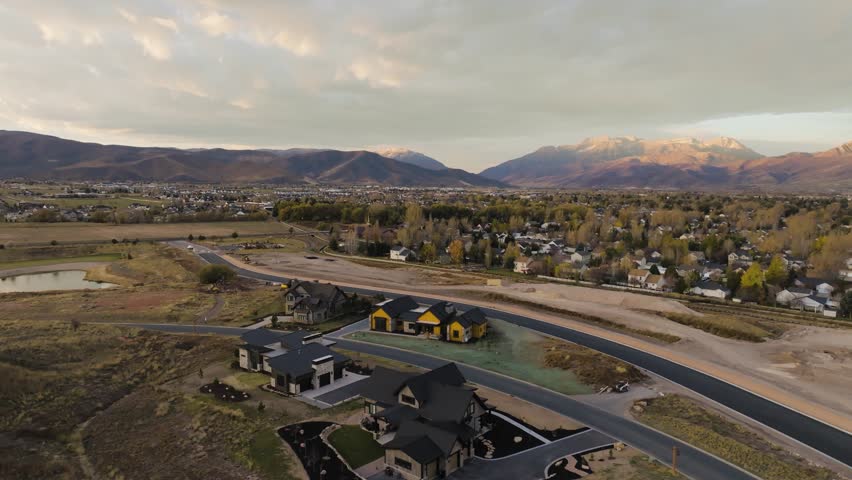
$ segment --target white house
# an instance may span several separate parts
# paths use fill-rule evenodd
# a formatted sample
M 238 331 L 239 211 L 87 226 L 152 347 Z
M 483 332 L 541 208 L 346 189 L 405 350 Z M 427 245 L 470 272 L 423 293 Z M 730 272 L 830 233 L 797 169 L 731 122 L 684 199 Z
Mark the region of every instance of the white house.
M 414 253 L 409 249 L 405 247 L 401 246 L 395 246 L 390 249 L 389 257 L 391 260 L 408 261 L 414 258 Z
M 724 299 L 730 295 L 730 290 L 713 281 L 705 280 L 697 283 L 694 287 L 690 289 L 690 293 L 707 297 Z
M 644 287 L 646 282 L 648 278 L 651 274 L 648 270 L 640 269 L 632 269 L 628 274 L 628 284 L 632 286 Z
M 783 305 L 789 305 L 796 300 L 812 295 L 814 292 L 808 288 L 796 287 L 789 287 L 786 289 L 781 291 L 776 294 L 776 303 Z
M 805 311 L 822 312 L 826 309 L 828 300 L 825 298 L 813 295 L 804 297 L 793 300 L 790 304 L 791 308 L 793 308 Z
M 804 277 L 799 277 L 794 280 L 794 284 L 799 287 L 808 288 L 814 290 L 819 297 L 830 298 L 834 291 L 834 287 L 824 279 Z
M 667 281 L 663 275 L 649 275 L 645 281 L 645 287 L 652 290 L 658 291 L 662 291 L 666 289 L 667 285 Z
M 532 263 L 532 259 L 528 257 L 522 255 L 515 260 L 514 265 L 514 272 L 518 273 L 527 274 L 531 273 L 530 271 L 530 267 Z

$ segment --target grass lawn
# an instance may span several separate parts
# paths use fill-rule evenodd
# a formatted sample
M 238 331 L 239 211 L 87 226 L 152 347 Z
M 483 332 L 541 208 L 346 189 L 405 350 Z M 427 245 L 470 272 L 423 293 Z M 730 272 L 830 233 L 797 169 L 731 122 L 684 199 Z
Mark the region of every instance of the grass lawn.
M 118 260 L 122 258 L 122 253 L 104 253 L 99 254 L 71 257 L 67 257 L 47 258 L 9 262 L 0 263 L 0 270 L 57 264 L 85 262 L 109 262 Z
M 781 480 L 798 479 L 827 480 L 835 478 L 834 473 L 827 469 L 810 465 L 807 461 L 782 449 L 756 433 L 713 412 L 691 399 L 677 395 L 669 395 L 648 400 L 642 412 L 636 415 L 639 421 L 671 435 L 728 461 L 766 480 Z
M 398 334 L 386 334 L 370 332 L 357 332 L 351 335 L 352 339 L 395 347 L 435 356 L 476 366 L 535 384 L 565 394 L 580 394 L 591 393 L 592 389 L 583 383 L 572 372 L 558 368 L 546 367 L 545 351 L 539 344 L 548 338 L 529 330 L 504 321 L 490 319 L 488 335 L 476 342 L 468 344 L 459 344 Z
M 236 389 L 247 390 L 251 388 L 255 388 L 269 383 L 269 376 L 264 374 L 251 372 L 240 372 L 233 375 L 236 385 L 233 385 Z M 231 377 L 227 377 L 223 379 L 223 383 L 230 383 L 229 381 Z
M 359 427 L 354 425 L 344 425 L 339 429 L 334 431 L 329 437 L 329 441 L 334 447 L 344 458 L 352 468 L 358 468 L 375 460 L 383 456 L 384 451 L 379 444 L 375 441 L 370 433 L 365 431 Z

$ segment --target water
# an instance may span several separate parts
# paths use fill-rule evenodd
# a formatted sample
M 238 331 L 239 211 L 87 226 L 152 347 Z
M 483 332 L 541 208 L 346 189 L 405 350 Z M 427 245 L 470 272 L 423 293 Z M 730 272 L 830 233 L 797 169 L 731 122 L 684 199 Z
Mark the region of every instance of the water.
M 57 290 L 99 289 L 115 287 L 115 284 L 103 282 L 96 282 L 84 280 L 86 272 L 81 270 L 70 270 L 68 271 L 62 271 L 19 275 L 10 277 L 0 278 L 0 293 L 21 292 L 33 292 Z

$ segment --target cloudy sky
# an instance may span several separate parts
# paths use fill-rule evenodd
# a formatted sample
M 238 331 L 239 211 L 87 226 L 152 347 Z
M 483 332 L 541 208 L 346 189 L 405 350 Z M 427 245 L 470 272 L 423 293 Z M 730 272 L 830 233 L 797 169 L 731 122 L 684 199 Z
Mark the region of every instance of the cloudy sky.
M 334 1 L 188 0 L 123 2 L 104 0 L 0 0 L 0 129 L 28 130 L 88 141 L 139 145 L 369 148 L 396 145 L 422 151 L 450 165 L 476 171 L 546 145 L 573 143 L 592 135 L 636 135 L 649 138 L 726 135 L 738 138 L 764 154 L 823 149 L 852 140 L 852 0 L 748 0 L 498 1 L 380 0 Z

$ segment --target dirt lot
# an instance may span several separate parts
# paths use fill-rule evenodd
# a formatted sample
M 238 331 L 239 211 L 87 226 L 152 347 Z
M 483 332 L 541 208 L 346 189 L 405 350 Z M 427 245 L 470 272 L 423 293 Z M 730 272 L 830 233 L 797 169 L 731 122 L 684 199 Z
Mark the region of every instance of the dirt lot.
M 135 224 L 115 225 L 78 222 L 70 223 L 6 223 L 0 231 L 0 244 L 23 245 L 30 243 L 47 243 L 54 239 L 62 244 L 91 241 L 104 241 L 128 239 L 183 239 L 192 233 L 196 238 L 200 235 L 222 237 L 229 236 L 235 231 L 242 235 L 273 234 L 287 234 L 287 227 L 277 222 L 244 222 L 179 223 L 167 224 Z
M 420 271 L 413 267 L 387 269 L 353 263 L 339 258 L 327 262 L 322 255 L 316 259 L 306 259 L 305 255 L 284 253 L 251 256 L 270 271 L 341 283 L 375 286 L 395 290 L 421 291 L 447 297 L 460 296 L 459 291 L 479 290 L 485 292 L 497 292 L 557 307 L 596 315 L 631 327 L 659 331 L 679 336 L 683 340 L 663 348 L 679 361 L 692 362 L 715 375 L 730 376 L 748 384 L 750 389 L 769 395 L 780 395 L 784 402 L 806 411 L 814 409 L 812 414 L 842 426 L 852 425 L 852 405 L 848 402 L 852 389 L 848 380 L 852 374 L 852 331 L 810 326 L 794 326 L 778 338 L 759 343 L 723 338 L 652 314 L 651 310 L 690 313 L 688 308 L 672 300 L 625 292 L 613 292 L 577 286 L 549 284 L 516 284 L 499 287 L 485 287 L 482 279 L 473 275 L 458 274 L 463 280 L 447 282 L 440 272 Z M 554 315 L 538 315 L 575 328 L 581 328 L 576 322 Z

